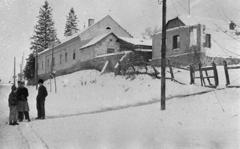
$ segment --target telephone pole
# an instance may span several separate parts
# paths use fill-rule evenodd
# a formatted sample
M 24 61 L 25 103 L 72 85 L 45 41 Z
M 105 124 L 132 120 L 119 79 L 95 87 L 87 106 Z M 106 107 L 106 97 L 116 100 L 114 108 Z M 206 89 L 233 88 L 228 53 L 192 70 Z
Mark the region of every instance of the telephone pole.
M 14 55 L 14 69 L 13 82 L 14 86 L 16 86 L 16 57 Z
M 161 110 L 165 110 L 166 106 L 165 107 L 166 93 L 166 83 L 165 78 L 166 80 L 165 76 L 166 60 L 166 0 L 162 0 L 162 37 L 161 54 Z
M 188 14 L 190 17 L 191 11 L 190 0 L 188 0 Z

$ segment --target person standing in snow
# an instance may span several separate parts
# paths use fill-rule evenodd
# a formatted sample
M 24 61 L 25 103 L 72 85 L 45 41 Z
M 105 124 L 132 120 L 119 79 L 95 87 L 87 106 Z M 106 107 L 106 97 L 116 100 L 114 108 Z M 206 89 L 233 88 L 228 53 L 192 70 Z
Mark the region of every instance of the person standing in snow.
M 9 118 L 9 125 L 18 125 L 17 120 L 17 102 L 16 91 L 17 89 L 14 84 L 11 88 L 11 93 L 9 95 L 8 102 L 10 111 Z
M 18 106 L 18 118 L 20 122 L 23 121 L 24 116 L 25 114 L 25 119 L 27 119 L 30 123 L 29 111 L 29 107 L 28 103 L 27 98 L 29 94 L 28 93 L 28 89 L 24 86 L 24 82 L 18 81 L 18 88 L 16 94 L 17 94 Z
M 43 85 L 44 81 L 41 79 L 39 79 L 38 83 L 39 85 L 37 99 L 36 98 L 37 102 L 37 112 L 38 114 L 36 119 L 45 119 L 45 100 L 48 94 L 48 93 L 45 86 Z

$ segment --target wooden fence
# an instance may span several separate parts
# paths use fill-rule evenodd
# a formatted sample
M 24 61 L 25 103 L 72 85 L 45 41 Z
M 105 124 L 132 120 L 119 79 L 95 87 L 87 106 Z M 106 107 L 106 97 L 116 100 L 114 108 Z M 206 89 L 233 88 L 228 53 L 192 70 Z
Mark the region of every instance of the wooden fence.
M 202 67 L 202 64 L 200 63 L 199 62 L 198 69 L 195 69 L 191 64 L 190 67 L 190 84 L 195 84 L 195 79 L 200 79 L 201 85 L 201 86 L 212 87 L 217 87 L 219 84 L 218 74 L 216 66 L 216 65 L 213 61 L 212 66 L 210 66 Z M 211 77 L 208 73 L 209 71 L 213 71 L 213 75 Z M 199 72 L 199 76 L 197 77 L 195 76 L 197 71 Z M 214 85 L 211 81 L 212 78 L 214 81 Z M 205 81 L 205 79 L 207 79 L 208 85 L 207 84 Z M 205 72 L 205 77 L 203 73 L 203 72 Z
M 229 86 L 230 84 L 229 70 L 230 69 L 240 69 L 240 66 L 228 66 L 226 61 L 222 62 L 224 63 L 224 69 L 226 81 L 226 86 Z

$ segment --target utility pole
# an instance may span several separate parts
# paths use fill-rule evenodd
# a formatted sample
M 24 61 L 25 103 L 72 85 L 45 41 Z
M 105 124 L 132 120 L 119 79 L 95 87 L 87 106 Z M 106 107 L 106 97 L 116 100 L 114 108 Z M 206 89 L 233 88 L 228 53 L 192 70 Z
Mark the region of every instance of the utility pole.
M 36 48 L 35 53 L 35 79 L 36 89 L 38 89 L 38 51 Z
M 190 0 L 188 0 L 188 14 L 190 17 L 191 11 Z
M 165 110 L 166 106 L 165 108 L 166 92 L 166 83 L 165 78 L 166 80 L 165 76 L 166 60 L 166 0 L 162 0 L 162 37 L 161 54 L 161 110 Z
M 14 69 L 13 82 L 14 86 L 16 86 L 16 57 L 14 55 Z

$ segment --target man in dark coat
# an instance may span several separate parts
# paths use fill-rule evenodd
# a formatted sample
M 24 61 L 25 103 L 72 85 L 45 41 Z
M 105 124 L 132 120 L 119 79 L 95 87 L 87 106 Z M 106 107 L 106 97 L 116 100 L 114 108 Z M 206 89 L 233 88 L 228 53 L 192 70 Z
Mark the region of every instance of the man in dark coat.
M 19 86 L 16 93 L 18 102 L 18 118 L 20 122 L 23 121 L 24 116 L 25 114 L 25 120 L 26 118 L 29 122 L 30 121 L 29 112 L 29 107 L 28 103 L 27 98 L 29 94 L 28 95 L 28 90 L 25 86 L 24 88 L 24 82 L 18 81 L 18 86 Z
M 39 85 L 37 99 L 37 109 L 38 115 L 36 119 L 45 119 L 45 100 L 48 94 L 48 93 L 45 86 L 43 85 L 44 81 L 41 79 L 39 79 L 38 83 Z

